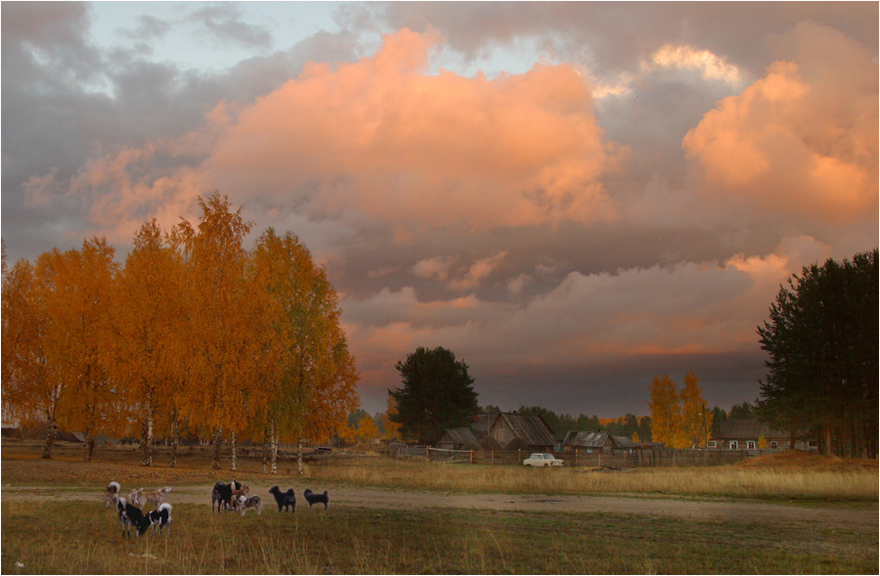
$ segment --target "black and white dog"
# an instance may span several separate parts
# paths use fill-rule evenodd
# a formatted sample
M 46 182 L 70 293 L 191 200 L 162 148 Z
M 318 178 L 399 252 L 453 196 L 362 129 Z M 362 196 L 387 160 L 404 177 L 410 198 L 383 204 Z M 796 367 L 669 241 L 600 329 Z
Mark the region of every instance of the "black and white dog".
M 281 512 L 283 507 L 285 512 L 289 506 L 291 512 L 294 513 L 296 505 L 296 499 L 293 487 L 289 489 L 285 492 L 281 492 L 278 486 L 274 486 L 269 491 L 275 499 L 279 512 Z
M 170 534 L 172 519 L 172 506 L 168 503 L 162 503 L 158 509 L 149 512 L 147 516 L 154 532 L 158 526 L 160 534 L 161 534 L 163 528 L 167 527 Z
M 247 510 L 253 509 L 257 511 L 258 516 L 261 515 L 261 498 L 257 495 L 247 497 L 243 495 L 239 495 L 239 504 L 238 504 L 241 515 L 244 516 Z
M 232 499 L 232 490 L 238 490 L 242 488 L 242 484 L 237 481 L 232 481 L 229 485 L 221 481 L 217 481 L 213 487 L 211 496 L 212 502 L 212 514 L 214 511 L 214 504 L 217 503 L 217 512 L 222 511 L 222 507 Z
M 117 507 L 122 527 L 122 536 L 125 537 L 126 533 L 130 539 L 130 529 L 134 525 L 138 537 L 146 532 L 151 525 L 149 517 L 144 515 L 140 508 L 129 503 L 122 497 L 117 498 Z
M 317 494 L 313 493 L 311 489 L 306 489 L 304 492 L 304 498 L 308 501 L 310 509 L 313 504 L 318 503 L 323 503 L 326 510 L 329 504 L 328 491 L 326 490 L 321 494 Z

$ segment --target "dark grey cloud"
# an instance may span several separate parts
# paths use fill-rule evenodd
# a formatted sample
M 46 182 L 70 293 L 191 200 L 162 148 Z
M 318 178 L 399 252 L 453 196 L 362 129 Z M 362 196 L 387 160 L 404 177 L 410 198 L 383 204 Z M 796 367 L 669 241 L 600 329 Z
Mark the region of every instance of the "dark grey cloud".
M 391 2 L 382 4 L 379 13 L 392 27 L 405 26 L 420 30 L 429 25 L 438 30 L 454 48 L 473 58 L 480 57 L 495 46 L 508 44 L 523 36 L 540 36 L 559 51 L 563 59 L 573 59 L 606 70 L 631 70 L 645 54 L 668 42 L 685 42 L 730 58 L 736 65 L 746 67 L 753 74 L 758 74 L 769 63 L 764 45 L 769 35 L 782 32 L 805 20 L 827 23 L 868 46 L 878 46 L 878 5 L 869 2 L 491 2 Z
M 470 365 L 469 373 L 475 378 L 474 388 L 478 392 L 480 405 L 495 405 L 507 410 L 514 410 L 522 406 L 540 405 L 559 413 L 581 414 L 612 418 L 622 416 L 626 411 L 640 416 L 649 414 L 650 385 L 655 377 L 667 375 L 682 387 L 686 372 L 694 372 L 704 390 L 704 397 L 710 406 L 718 406 L 727 409 L 744 401 L 753 402 L 760 394 L 759 380 L 766 376 L 763 353 L 757 351 L 718 354 L 632 357 L 579 365 L 539 364 Z

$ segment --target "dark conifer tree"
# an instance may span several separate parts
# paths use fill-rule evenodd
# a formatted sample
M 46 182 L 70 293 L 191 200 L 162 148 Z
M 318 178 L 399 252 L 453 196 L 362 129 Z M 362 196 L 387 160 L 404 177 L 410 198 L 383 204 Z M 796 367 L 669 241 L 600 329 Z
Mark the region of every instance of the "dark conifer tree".
M 413 353 L 409 354 L 405 362 L 400 361 L 395 365 L 401 376 L 403 387 L 388 391 L 397 403 L 397 413 L 391 419 L 401 424 L 400 431 L 404 438 L 417 440 L 422 443 L 433 443 L 441 438 L 445 429 L 470 426 L 479 411 L 477 395 L 472 386 L 474 380 L 468 373 L 468 366 L 462 361 L 457 361 L 453 352 L 441 347 L 430 349 L 420 347 Z
M 792 440 L 806 431 L 818 436 L 822 453 L 846 456 L 877 456 L 878 434 L 878 253 L 876 249 L 840 263 L 830 259 L 822 266 L 815 264 L 804 269 L 801 276 L 795 275 L 782 287 L 770 309 L 770 319 L 758 328 L 762 348 L 770 355 L 766 363 L 769 372 L 761 387 L 758 411 L 762 419 L 775 427 L 790 431 Z

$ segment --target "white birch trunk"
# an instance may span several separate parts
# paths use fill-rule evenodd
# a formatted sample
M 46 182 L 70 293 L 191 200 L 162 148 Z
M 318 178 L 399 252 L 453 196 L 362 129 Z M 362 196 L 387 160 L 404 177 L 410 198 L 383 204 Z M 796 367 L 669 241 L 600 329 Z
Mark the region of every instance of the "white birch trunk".
M 236 439 L 237 439 L 235 430 L 231 434 L 232 461 L 232 471 L 237 471 L 237 444 Z
M 273 422 L 271 436 L 272 440 L 271 459 L 271 471 L 273 475 L 277 473 L 278 447 L 278 438 L 275 431 Z

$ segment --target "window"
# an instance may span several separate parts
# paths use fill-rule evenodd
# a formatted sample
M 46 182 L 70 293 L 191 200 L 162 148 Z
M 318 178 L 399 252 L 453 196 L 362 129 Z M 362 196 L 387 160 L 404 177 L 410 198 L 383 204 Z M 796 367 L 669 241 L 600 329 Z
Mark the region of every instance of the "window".
M 711 448 L 717 448 L 717 441 L 714 440 L 710 440 L 708 443 L 708 447 Z
M 734 440 L 732 440 L 729 442 L 729 446 L 731 450 L 737 450 L 738 448 L 738 441 Z
M 756 449 L 756 442 L 754 441 L 747 441 L 747 448 L 748 450 L 752 450 Z
M 778 449 L 778 442 L 776 441 L 771 441 L 770 444 L 770 448 L 773 449 Z

